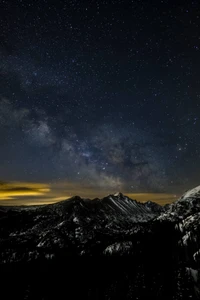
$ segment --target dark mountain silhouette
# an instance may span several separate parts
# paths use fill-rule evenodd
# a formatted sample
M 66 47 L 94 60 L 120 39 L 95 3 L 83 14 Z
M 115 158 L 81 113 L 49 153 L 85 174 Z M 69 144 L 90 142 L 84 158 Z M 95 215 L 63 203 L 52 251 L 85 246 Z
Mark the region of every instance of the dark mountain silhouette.
M 13 298 L 28 299 L 75 299 L 79 297 L 87 299 L 199 299 L 200 243 L 200 186 L 185 193 L 179 200 L 172 204 L 164 207 L 150 201 L 143 203 L 138 202 L 120 193 L 93 200 L 85 199 L 75 196 L 68 200 L 46 206 L 24 207 L 0 207 L 0 263 L 3 275 L 2 286 L 2 296 L 5 292 L 5 299 Z M 8 289 L 11 284 L 14 289 Z

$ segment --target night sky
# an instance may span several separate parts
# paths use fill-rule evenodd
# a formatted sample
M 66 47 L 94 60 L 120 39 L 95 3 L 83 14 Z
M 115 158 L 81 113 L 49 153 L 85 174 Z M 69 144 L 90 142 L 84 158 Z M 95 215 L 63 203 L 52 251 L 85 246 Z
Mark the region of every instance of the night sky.
M 171 202 L 186 190 L 200 184 L 199 170 L 200 161 L 200 1 L 106 1 L 102 0 L 78 1 L 16 0 L 12 2 L 2 0 L 0 10 L 0 194 L 1 204 L 27 204 L 48 203 L 64 199 L 73 195 L 92 198 L 104 196 L 119 191 L 139 200 L 154 200 L 160 203 Z

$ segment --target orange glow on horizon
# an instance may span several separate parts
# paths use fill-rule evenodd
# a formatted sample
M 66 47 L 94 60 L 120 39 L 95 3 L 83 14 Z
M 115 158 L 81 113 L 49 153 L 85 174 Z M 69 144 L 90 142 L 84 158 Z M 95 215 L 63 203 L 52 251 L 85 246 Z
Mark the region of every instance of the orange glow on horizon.
M 45 194 L 50 192 L 51 191 L 50 187 L 46 184 L 37 183 L 19 182 L 11 182 L 7 183 L 2 182 L 4 183 L 0 183 L 0 201 L 2 200 L 6 200 L 15 199 L 16 197 L 37 196 L 45 195 Z
M 68 182 L 61 182 L 49 184 L 26 182 L 18 182 L 10 182 L 8 183 L 0 182 L 0 205 L 39 205 L 55 203 L 61 201 L 66 200 L 72 197 L 77 195 L 83 198 L 93 199 L 96 198 L 101 198 L 105 197 L 110 194 L 114 194 L 116 191 L 105 189 L 101 189 L 80 184 L 76 183 Z M 134 199 L 140 202 L 152 201 L 163 205 L 167 203 L 171 203 L 178 199 L 180 196 L 168 193 L 127 193 L 124 191 L 122 191 L 124 195 L 128 196 L 129 198 Z

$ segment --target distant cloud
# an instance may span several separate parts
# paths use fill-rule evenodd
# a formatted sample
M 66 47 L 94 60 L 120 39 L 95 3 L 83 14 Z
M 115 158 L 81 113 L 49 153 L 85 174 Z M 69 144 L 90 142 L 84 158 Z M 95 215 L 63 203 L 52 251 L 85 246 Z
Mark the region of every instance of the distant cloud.
M 50 187 L 46 184 L 37 183 L 19 182 L 2 182 L 1 180 L 0 185 L 0 200 L 17 199 L 18 197 L 33 196 L 38 196 L 48 194 L 46 193 L 50 192 Z

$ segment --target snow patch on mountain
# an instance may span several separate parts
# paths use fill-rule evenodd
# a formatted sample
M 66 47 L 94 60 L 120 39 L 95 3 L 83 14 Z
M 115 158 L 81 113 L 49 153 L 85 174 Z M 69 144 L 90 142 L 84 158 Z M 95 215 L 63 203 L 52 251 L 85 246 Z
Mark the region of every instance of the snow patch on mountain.
M 189 198 L 200 198 L 200 186 L 198 186 L 194 188 L 190 190 L 189 190 L 184 194 L 183 195 L 178 201 L 180 202 L 183 201 L 187 201 L 191 199 Z
M 127 252 L 131 249 L 132 245 L 132 242 L 130 241 L 126 241 L 124 242 L 117 242 L 109 246 L 104 250 L 104 254 L 109 255 L 116 254 L 120 255 L 120 253 L 124 255 L 124 253 L 129 253 Z

